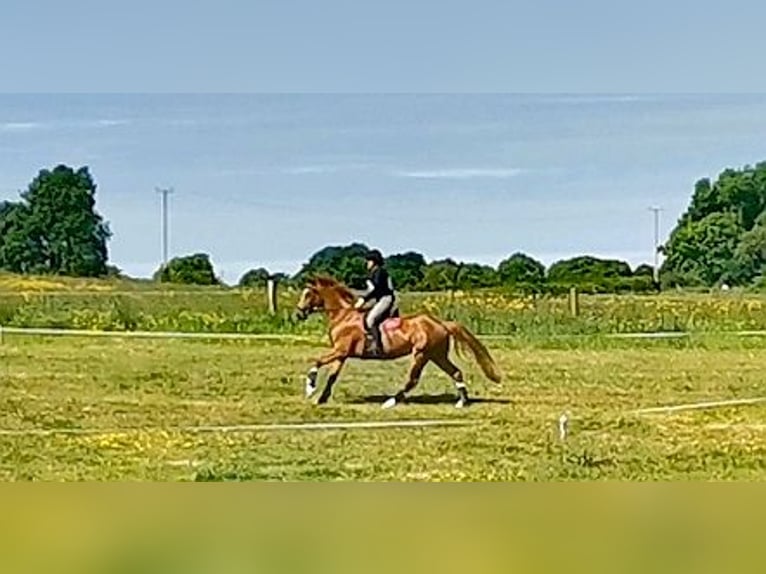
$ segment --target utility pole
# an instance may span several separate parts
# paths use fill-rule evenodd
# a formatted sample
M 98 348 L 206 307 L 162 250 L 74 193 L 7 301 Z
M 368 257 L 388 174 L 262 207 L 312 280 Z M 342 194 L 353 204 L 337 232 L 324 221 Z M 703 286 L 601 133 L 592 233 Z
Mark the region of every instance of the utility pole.
M 659 283 L 659 259 L 660 237 L 660 212 L 664 210 L 658 206 L 653 206 L 648 209 L 654 213 L 654 279 L 655 283 Z
M 156 192 L 162 195 L 161 207 L 162 223 L 162 253 L 163 269 L 167 266 L 168 262 L 168 196 L 173 193 L 173 188 L 156 188 Z

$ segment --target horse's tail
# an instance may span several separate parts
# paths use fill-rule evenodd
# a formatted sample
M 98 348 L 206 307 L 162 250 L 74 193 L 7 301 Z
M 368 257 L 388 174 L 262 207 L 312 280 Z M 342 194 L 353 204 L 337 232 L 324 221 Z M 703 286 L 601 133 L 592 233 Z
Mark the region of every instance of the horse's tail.
M 466 328 L 457 322 L 445 321 L 441 322 L 455 341 L 457 352 L 468 347 L 487 378 L 496 383 L 501 381 L 502 376 L 498 368 L 486 347 Z

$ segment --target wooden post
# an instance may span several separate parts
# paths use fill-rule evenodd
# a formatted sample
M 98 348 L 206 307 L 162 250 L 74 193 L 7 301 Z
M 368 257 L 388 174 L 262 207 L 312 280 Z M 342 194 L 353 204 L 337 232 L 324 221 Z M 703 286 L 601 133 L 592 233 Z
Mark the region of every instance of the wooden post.
M 278 309 L 278 294 L 277 289 L 278 281 L 276 276 L 270 276 L 267 280 L 267 291 L 268 305 L 270 314 L 275 315 Z
M 571 287 L 569 294 L 569 303 L 571 315 L 574 317 L 579 317 L 579 296 L 576 287 Z

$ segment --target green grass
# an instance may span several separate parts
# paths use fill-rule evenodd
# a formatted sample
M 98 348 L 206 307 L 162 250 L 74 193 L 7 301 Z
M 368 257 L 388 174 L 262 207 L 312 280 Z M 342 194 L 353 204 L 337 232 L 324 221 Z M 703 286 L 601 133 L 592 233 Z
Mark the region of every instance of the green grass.
M 762 375 L 766 366 L 765 342 L 713 336 L 682 341 L 611 342 L 598 338 L 522 341 L 490 345 L 506 377 L 499 386 L 482 379 L 475 367 L 463 361 L 472 395 L 483 400 L 463 411 L 454 410 L 451 381 L 429 366 L 410 403 L 388 412 L 378 408 L 383 396 L 400 388 L 408 363 L 350 363 L 342 375 L 330 404 L 318 408 L 302 398 L 303 376 L 313 357 L 325 349 L 320 345 L 233 341 L 221 342 L 7 337 L 0 349 L 0 429 L 104 429 L 102 435 L 0 435 L 0 480 L 471 480 L 654 479 L 766 479 L 766 406 L 754 406 L 647 416 L 625 414 L 640 407 L 765 395 Z M 467 427 L 412 429 L 195 433 L 179 431 L 170 427 L 312 421 L 367 421 L 396 419 L 466 418 L 477 424 Z M 565 444 L 558 442 L 555 421 L 565 410 L 571 416 L 571 435 Z

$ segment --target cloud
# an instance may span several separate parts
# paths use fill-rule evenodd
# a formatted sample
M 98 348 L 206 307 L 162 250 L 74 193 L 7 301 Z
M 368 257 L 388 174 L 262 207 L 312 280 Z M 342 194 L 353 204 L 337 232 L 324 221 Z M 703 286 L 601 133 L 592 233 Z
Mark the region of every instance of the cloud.
M 112 127 L 129 125 L 131 123 L 129 120 L 121 119 L 101 119 L 96 122 L 96 125 L 100 127 Z
M 6 122 L 4 123 L 0 123 L 0 130 L 7 131 L 18 131 L 16 132 L 28 131 L 36 129 L 43 128 L 44 124 L 37 122 Z
M 335 164 L 320 164 L 300 166 L 283 169 L 283 173 L 294 175 L 326 174 L 337 173 L 343 171 L 351 171 L 364 169 L 370 167 L 369 164 L 361 163 L 339 163 Z
M 473 179 L 482 178 L 505 179 L 515 177 L 522 174 L 525 170 L 517 168 L 458 168 L 453 169 L 416 170 L 395 172 L 397 176 L 401 177 L 423 179 Z
M 302 166 L 283 169 L 283 173 L 294 175 L 319 174 L 337 173 L 341 168 L 341 166 L 329 165 L 311 165 L 307 166 Z
M 369 164 L 356 163 L 352 164 L 340 164 L 317 164 L 278 168 L 254 167 L 243 167 L 223 169 L 219 170 L 218 174 L 222 176 L 266 175 L 275 173 L 285 175 L 295 176 L 308 175 L 323 175 L 334 174 L 347 171 L 361 170 L 370 167 Z
M 21 133 L 38 130 L 42 130 L 51 131 L 88 129 L 99 128 L 109 128 L 130 125 L 132 121 L 125 119 L 113 119 L 106 118 L 95 120 L 63 120 L 52 122 L 30 121 L 12 121 L 0 123 L 0 131 Z

